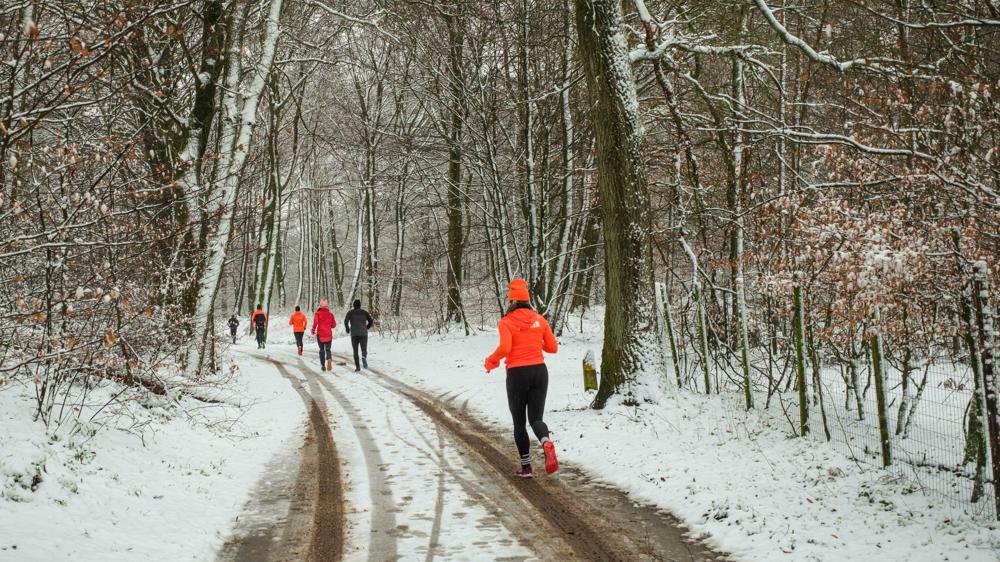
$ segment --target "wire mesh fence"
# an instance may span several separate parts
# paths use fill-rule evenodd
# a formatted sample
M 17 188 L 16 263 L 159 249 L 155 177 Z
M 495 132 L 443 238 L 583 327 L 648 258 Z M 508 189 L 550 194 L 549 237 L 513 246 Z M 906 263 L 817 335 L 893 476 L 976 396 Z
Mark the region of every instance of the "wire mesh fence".
M 847 331 L 795 310 L 795 301 L 789 293 L 786 314 L 749 314 L 745 371 L 736 319 L 728 327 L 718 314 L 706 314 L 705 301 L 693 290 L 671 300 L 664 285 L 658 289 L 658 306 L 661 302 L 663 344 L 672 366 L 668 376 L 682 388 L 701 393 L 729 393 L 739 397 L 726 402 L 772 410 L 788 420 L 790 431 L 810 439 L 824 440 L 863 466 L 904 477 L 916 490 L 940 497 L 967 512 L 985 518 L 998 518 L 994 458 L 1000 461 L 1000 449 L 990 431 L 989 391 L 983 387 L 997 376 L 991 370 L 997 339 L 988 323 L 997 292 L 983 292 L 977 302 L 968 290 L 963 298 L 947 299 L 934 305 L 934 315 L 912 330 L 885 330 L 877 317 Z M 987 325 L 979 329 L 976 320 L 985 316 Z

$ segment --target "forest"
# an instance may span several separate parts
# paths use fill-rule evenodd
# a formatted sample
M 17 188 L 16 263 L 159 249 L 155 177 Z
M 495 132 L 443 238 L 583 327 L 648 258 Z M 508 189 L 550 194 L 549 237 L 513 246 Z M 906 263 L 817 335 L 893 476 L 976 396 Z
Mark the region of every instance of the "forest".
M 34 385 L 39 422 L 59 425 L 87 386 L 105 380 L 157 394 L 197 389 L 220 376 L 224 323 L 234 313 L 243 323 L 258 303 L 271 315 L 298 305 L 309 312 L 325 297 L 341 309 L 359 297 L 385 333 L 471 333 L 489 327 L 504 312 L 508 280 L 526 278 L 536 307 L 560 336 L 590 311 L 603 315 L 604 336 L 595 409 L 613 400 L 644 401 L 677 387 L 704 393 L 737 392 L 745 408 L 782 408 L 794 433 L 838 437 L 837 418 L 873 421 L 875 463 L 892 465 L 888 442 L 920 438 L 923 412 L 949 426 L 957 458 L 937 458 L 931 436 L 910 464 L 944 467 L 970 482 L 964 496 L 982 498 L 997 445 L 996 333 L 991 323 L 1000 272 L 1000 5 L 989 0 L 169 0 L 6 0 L 0 7 L 0 386 L 24 380 Z

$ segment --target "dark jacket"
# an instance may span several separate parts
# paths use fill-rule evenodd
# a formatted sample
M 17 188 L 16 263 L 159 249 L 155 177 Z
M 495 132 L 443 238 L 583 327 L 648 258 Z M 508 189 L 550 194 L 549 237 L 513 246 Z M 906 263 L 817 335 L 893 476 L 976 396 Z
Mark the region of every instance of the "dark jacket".
M 345 329 L 349 332 L 351 336 L 367 336 L 369 330 L 373 325 L 373 319 L 367 311 L 361 308 L 354 308 L 348 312 L 344 319 L 344 323 Z
M 228 325 L 231 331 L 234 332 L 236 331 L 239 324 L 239 322 L 235 317 L 231 317 L 228 322 Z

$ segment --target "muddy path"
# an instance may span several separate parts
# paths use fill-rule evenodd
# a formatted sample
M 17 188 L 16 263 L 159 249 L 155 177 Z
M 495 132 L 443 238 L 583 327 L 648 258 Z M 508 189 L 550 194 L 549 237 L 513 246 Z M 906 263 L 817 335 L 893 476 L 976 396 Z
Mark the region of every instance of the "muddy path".
M 239 519 L 232 535 L 223 547 L 219 557 L 221 561 L 259 562 L 304 560 L 339 562 L 343 553 L 344 519 L 340 464 L 323 398 L 315 389 L 311 392 L 279 362 L 272 362 L 284 378 L 289 381 L 302 400 L 308 416 L 303 444 L 298 451 L 279 455 L 265 470 L 266 477 L 256 486 L 251 501 L 245 509 L 246 517 Z
M 301 358 L 279 352 L 259 357 L 271 363 L 299 394 L 308 412 L 308 431 L 297 458 L 286 455 L 275 461 L 283 478 L 271 471 L 247 509 L 249 516 L 237 528 L 219 558 L 223 560 L 310 560 L 353 561 L 491 559 L 500 560 L 699 561 L 727 559 L 687 536 L 684 528 L 673 516 L 634 500 L 622 491 L 593 481 L 587 474 L 565 464 L 556 476 L 541 475 L 526 481 L 515 477 L 512 438 L 477 421 L 459 395 L 435 395 L 409 386 L 376 368 L 355 374 L 352 358 L 335 354 L 336 368 L 326 373 Z M 297 461 L 297 472 L 287 469 Z

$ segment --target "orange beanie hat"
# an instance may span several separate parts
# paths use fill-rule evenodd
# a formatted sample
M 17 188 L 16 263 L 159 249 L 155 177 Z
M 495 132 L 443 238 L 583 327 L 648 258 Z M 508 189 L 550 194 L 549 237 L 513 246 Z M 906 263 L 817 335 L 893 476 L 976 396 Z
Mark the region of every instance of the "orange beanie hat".
M 509 286 L 508 299 L 511 301 L 530 301 L 530 296 L 527 283 L 524 279 L 515 279 L 510 282 Z

